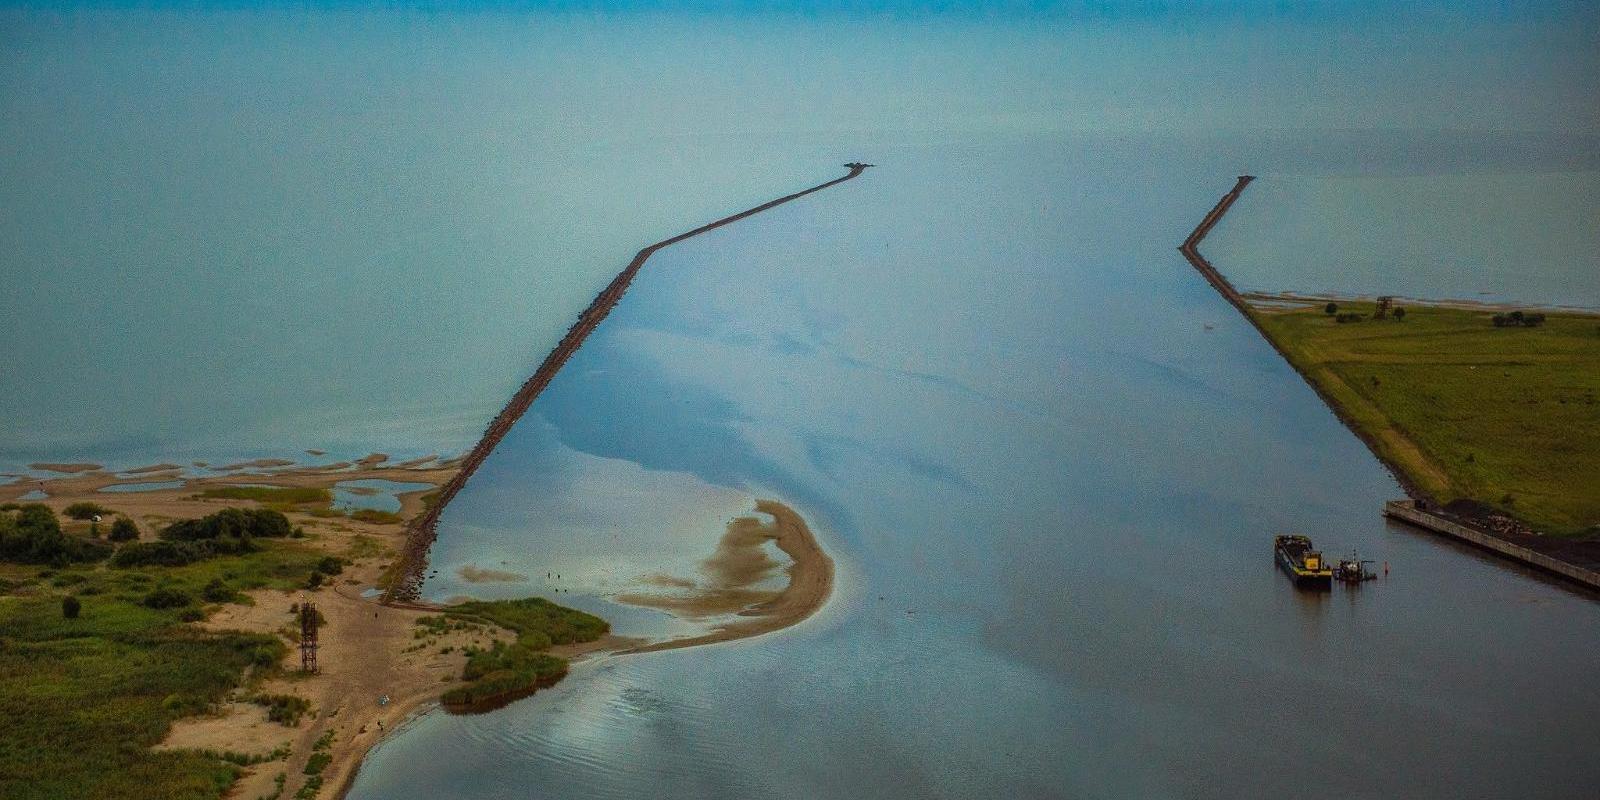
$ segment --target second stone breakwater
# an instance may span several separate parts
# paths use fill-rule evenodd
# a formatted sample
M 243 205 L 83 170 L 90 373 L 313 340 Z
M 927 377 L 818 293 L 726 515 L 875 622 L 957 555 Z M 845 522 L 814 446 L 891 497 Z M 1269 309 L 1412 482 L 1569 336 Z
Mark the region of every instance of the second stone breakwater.
M 445 508 L 529 408 L 587 337 L 614 308 L 638 272 L 653 254 L 663 248 L 857 177 L 870 165 L 852 162 L 843 176 L 773 200 L 652 244 L 640 250 L 626 267 L 598 294 L 556 346 L 487 427 L 482 438 L 461 460 L 459 472 L 440 489 L 427 510 L 410 523 L 405 546 L 391 574 L 392 578 L 383 598 L 384 602 L 417 599 L 424 579 L 428 554 L 435 539 L 438 521 Z

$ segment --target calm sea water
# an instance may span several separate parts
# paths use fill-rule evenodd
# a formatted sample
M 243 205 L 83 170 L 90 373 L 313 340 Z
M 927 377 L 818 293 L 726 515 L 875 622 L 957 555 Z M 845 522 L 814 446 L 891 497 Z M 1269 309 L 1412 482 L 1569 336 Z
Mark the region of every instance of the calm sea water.
M 1391 294 L 1415 298 L 1600 307 L 1600 171 L 1565 171 L 1536 173 L 1488 171 L 1479 173 L 1388 176 L 1263 176 L 1253 183 L 1203 245 L 1209 259 L 1224 266 L 1233 282 L 1247 290 L 1317 292 L 1350 295 Z
M 1596 171 L 1593 13 L 1407 18 L 1392 10 L 1281 16 L 1266 6 L 1218 18 L 1089 12 L 1057 18 L 551 16 L 496 14 L 4 12 L 2 200 L 3 300 L 5 460 L 170 459 L 179 454 L 460 450 L 608 277 L 642 244 L 832 176 L 852 157 L 881 164 L 861 179 L 659 253 L 621 304 L 444 516 L 431 596 L 542 594 L 607 615 L 625 632 L 674 635 L 685 623 L 610 601 L 648 569 L 680 573 L 709 551 L 727 520 L 769 496 L 801 509 L 840 564 L 839 591 L 821 615 L 794 629 L 746 642 L 587 663 L 556 688 L 483 717 L 427 714 L 372 753 L 351 798 L 845 797 L 1586 796 L 1600 777 L 1594 654 L 1600 651 L 1600 609 L 1591 598 L 1380 519 L 1377 508 L 1400 490 L 1367 451 L 1174 250 L 1240 172 L 1321 181 Z M 1391 565 L 1391 577 L 1353 592 L 1295 593 L 1272 565 L 1269 536 L 1292 528 Z M 526 582 L 470 583 L 463 566 L 523 574 Z
M 642 571 L 637 547 L 676 555 L 689 531 L 679 508 L 635 487 L 683 487 L 713 515 L 727 491 L 788 499 L 818 525 L 842 565 L 842 590 L 820 618 L 779 635 L 727 646 L 602 661 L 580 669 L 560 687 L 484 718 L 429 714 L 373 754 L 351 794 L 358 798 L 662 797 L 1164 797 L 1297 795 L 1306 789 L 1301 764 L 1331 796 L 1581 796 L 1597 777 L 1599 693 L 1585 677 L 1600 645 L 1600 607 L 1591 599 L 1381 519 L 1378 506 L 1402 492 L 1362 446 L 1172 249 L 1227 184 L 1239 153 L 1223 143 L 1071 137 L 1002 145 L 885 148 L 871 154 L 882 165 L 855 183 L 660 254 L 618 309 L 446 515 L 437 560 L 577 575 L 559 596 L 644 631 L 653 623 L 608 602 L 605 595 Z M 1271 563 L 1270 535 L 1304 529 L 1328 549 L 1390 563 L 1390 578 L 1355 591 L 1297 594 Z M 1307 166 L 1297 154 L 1254 143 L 1249 152 L 1272 166 Z M 564 486 L 593 516 L 568 517 Z M 444 574 L 429 591 L 451 595 L 463 585 Z M 723 516 L 701 523 L 709 543 Z

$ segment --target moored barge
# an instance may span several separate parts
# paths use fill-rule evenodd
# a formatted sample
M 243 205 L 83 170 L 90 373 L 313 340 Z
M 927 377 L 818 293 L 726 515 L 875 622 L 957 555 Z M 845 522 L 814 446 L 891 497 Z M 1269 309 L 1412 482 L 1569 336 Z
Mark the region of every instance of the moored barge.
M 1314 549 L 1310 539 L 1302 535 L 1276 535 L 1274 547 L 1277 563 L 1297 586 L 1316 588 L 1331 588 L 1333 576 L 1333 570 L 1323 558 L 1321 553 Z

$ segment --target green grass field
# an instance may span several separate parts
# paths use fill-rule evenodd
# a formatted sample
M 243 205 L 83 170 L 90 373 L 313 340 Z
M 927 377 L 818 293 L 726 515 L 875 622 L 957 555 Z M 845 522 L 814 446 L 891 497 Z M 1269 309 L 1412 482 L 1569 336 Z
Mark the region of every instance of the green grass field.
M 115 568 L 104 562 L 55 568 L 0 563 L 0 796 L 10 800 L 54 798 L 217 798 L 231 786 L 239 767 L 218 754 L 151 750 L 177 718 L 203 712 L 239 685 L 252 665 L 258 675 L 274 669 L 286 646 L 271 635 L 205 633 L 183 622 L 205 615 L 204 588 L 217 578 L 234 591 L 264 587 L 291 589 L 302 585 L 324 556 L 298 540 L 263 540 L 259 551 L 215 558 L 179 567 Z M 153 609 L 146 601 L 157 589 L 172 590 L 190 599 L 188 603 Z M 76 620 L 63 615 L 63 598 L 76 597 L 82 607 Z
M 1552 535 L 1578 535 L 1600 525 L 1600 315 L 1550 314 L 1540 328 L 1493 327 L 1490 311 L 1408 305 L 1404 321 L 1370 319 L 1373 303 L 1340 302 L 1340 311 L 1365 313 L 1364 321 L 1340 324 L 1320 308 L 1255 312 L 1262 325 L 1300 371 L 1316 383 L 1363 432 L 1379 455 L 1440 501 L 1468 498 L 1497 507 Z
M 559 681 L 567 672 L 567 661 L 543 652 L 553 645 L 595 641 L 610 631 L 609 624 L 599 617 L 558 605 L 541 598 L 526 598 L 514 600 L 468 602 L 449 608 L 443 616 L 419 618 L 418 625 L 424 631 L 441 632 L 454 623 L 485 623 L 514 631 L 518 637 L 513 644 L 505 645 L 497 641 L 488 649 L 468 648 L 469 659 L 461 677 L 470 683 L 446 692 L 441 699 L 445 705 L 453 708 L 476 707 L 483 710 L 528 694 Z

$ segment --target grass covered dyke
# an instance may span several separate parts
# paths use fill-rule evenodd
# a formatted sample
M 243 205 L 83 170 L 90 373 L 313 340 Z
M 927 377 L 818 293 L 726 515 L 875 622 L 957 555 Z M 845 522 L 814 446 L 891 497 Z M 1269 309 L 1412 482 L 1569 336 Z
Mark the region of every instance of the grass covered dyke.
M 1414 488 L 1441 502 L 1462 498 L 1478 501 L 1554 535 L 1580 535 L 1600 527 L 1600 316 L 1548 312 L 1538 327 L 1495 325 L 1494 311 L 1411 304 L 1402 320 L 1371 318 L 1376 304 L 1340 300 L 1339 311 L 1362 316 L 1354 323 L 1340 323 L 1322 307 L 1286 310 L 1254 308 L 1250 312 L 1260 328 L 1387 464 L 1397 469 Z
M 54 798 L 215 798 L 223 796 L 239 774 L 239 759 L 226 753 L 150 749 L 165 737 L 173 720 L 209 711 L 250 677 L 251 682 L 275 671 L 287 648 L 277 636 L 247 633 L 211 633 L 187 624 L 208 615 L 207 598 L 241 599 L 239 591 L 257 588 L 293 589 L 304 584 L 326 556 L 300 540 L 269 536 L 278 529 L 276 519 L 231 514 L 177 526 L 181 533 L 201 537 L 181 543 L 248 537 L 251 532 L 267 532 L 245 552 L 221 554 L 178 566 L 146 565 L 129 568 L 102 563 L 72 563 L 45 568 L 16 559 L 0 564 L 0 797 L 15 800 Z M 46 511 L 28 511 L 42 530 Z
M 491 710 L 558 682 L 567 673 L 567 661 L 546 652 L 551 646 L 595 641 L 609 632 L 609 624 L 602 619 L 580 611 L 560 606 L 542 598 L 526 598 L 515 600 L 470 602 L 448 608 L 442 617 L 423 617 L 417 624 L 425 629 L 441 631 L 453 624 L 485 623 L 514 631 L 517 636 L 515 643 L 494 642 L 489 648 L 470 648 L 462 677 L 468 683 L 444 693 L 440 701 L 450 710 L 458 712 L 478 712 Z

